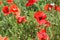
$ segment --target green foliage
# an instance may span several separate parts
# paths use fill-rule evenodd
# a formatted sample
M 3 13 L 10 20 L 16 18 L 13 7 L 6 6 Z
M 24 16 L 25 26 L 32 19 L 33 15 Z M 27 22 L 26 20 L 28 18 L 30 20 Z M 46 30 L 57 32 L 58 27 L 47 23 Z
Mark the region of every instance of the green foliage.
M 55 4 L 60 5 L 60 0 L 59 1 L 55 0 L 38 0 L 40 1 L 34 4 L 34 5 L 30 7 L 26 7 L 25 5 L 27 1 L 28 0 L 14 0 L 14 2 L 21 10 L 21 16 L 23 16 L 23 15 L 27 17 L 28 22 L 27 23 L 17 24 L 16 20 L 14 16 L 14 15 L 11 14 L 7 16 L 4 16 L 3 12 L 1 11 L 3 6 L 6 5 L 8 5 L 6 1 L 5 0 L 1 0 L 4 2 L 2 3 L 4 4 L 0 5 L 0 35 L 4 36 L 8 36 L 10 40 L 30 40 L 35 39 L 33 40 L 38 40 L 37 36 L 36 35 L 38 31 L 38 27 L 37 29 L 36 27 L 38 24 L 34 18 L 34 13 L 38 10 L 40 10 L 46 13 L 47 17 L 47 21 L 48 19 L 51 23 L 51 25 L 48 29 L 47 27 L 47 32 L 50 36 L 51 40 L 60 40 L 60 30 L 59 32 L 60 28 L 60 16 L 59 12 L 58 12 L 54 10 L 51 11 L 53 12 L 47 12 L 44 10 L 44 6 L 48 3 L 57 3 Z

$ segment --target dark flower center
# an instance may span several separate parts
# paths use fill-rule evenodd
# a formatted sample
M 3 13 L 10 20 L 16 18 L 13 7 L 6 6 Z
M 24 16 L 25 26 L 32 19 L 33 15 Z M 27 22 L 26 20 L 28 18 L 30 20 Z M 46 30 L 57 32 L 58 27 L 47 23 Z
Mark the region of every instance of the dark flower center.
M 42 20 L 42 17 L 39 17 L 39 20 Z
M 9 12 L 9 9 L 7 9 L 6 12 Z
M 46 40 L 43 38 L 41 38 L 41 40 Z

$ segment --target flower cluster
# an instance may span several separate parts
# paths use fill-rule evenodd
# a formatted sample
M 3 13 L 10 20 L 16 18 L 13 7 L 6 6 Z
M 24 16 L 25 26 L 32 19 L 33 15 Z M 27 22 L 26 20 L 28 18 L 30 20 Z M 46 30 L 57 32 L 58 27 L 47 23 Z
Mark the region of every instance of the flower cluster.
M 16 4 L 15 5 L 13 1 L 15 0 L 6 0 L 9 5 L 10 3 L 10 6 L 3 6 L 3 9 L 2 10 L 5 16 L 9 15 L 11 13 L 16 17 L 18 25 L 19 24 L 23 22 L 27 22 L 26 17 L 24 16 L 20 16 L 21 13 L 20 10 Z
M 60 6 L 53 4 L 46 4 L 44 7 L 45 10 L 48 11 L 52 11 L 52 9 L 53 9 L 60 12 Z
M 46 24 L 47 27 L 50 25 L 48 21 L 46 19 L 47 17 L 45 13 L 41 11 L 37 11 L 34 15 L 34 19 L 35 17 L 37 21 L 40 25 Z
M 50 40 L 49 36 L 47 34 L 45 29 L 41 29 L 37 34 L 37 35 L 39 39 L 40 40 Z
M 37 21 L 39 24 L 40 25 L 44 25 L 45 23 L 46 27 L 48 27 L 50 26 L 50 21 L 49 23 L 46 19 L 47 17 L 45 13 L 41 11 L 37 11 L 34 15 L 34 17 Z M 46 31 L 45 27 L 44 29 L 41 29 L 37 34 L 37 35 L 39 39 L 40 40 L 47 40 L 45 39 L 50 40 L 49 37 L 46 32 Z

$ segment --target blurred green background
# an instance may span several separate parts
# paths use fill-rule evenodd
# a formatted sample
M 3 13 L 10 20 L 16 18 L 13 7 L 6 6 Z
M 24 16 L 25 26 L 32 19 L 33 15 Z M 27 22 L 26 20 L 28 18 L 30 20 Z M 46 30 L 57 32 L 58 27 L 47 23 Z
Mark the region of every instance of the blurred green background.
M 47 27 L 47 33 L 50 37 L 51 40 L 60 40 L 60 12 L 58 12 L 53 9 L 52 12 L 48 12 L 50 11 L 47 12 L 45 9 L 44 11 L 44 7 L 46 4 L 55 3 L 55 4 L 60 6 L 60 0 L 40 0 L 36 3 L 30 7 L 26 7 L 25 4 L 26 4 L 28 0 L 14 0 L 14 3 L 20 8 L 21 12 L 21 16 L 26 16 L 28 21 L 29 22 L 25 23 L 17 24 L 16 20 L 14 16 L 14 15 L 11 14 L 7 16 L 4 16 L 2 11 L 1 11 L 3 6 L 9 5 L 8 6 L 10 5 L 5 1 L 7 0 L 2 0 L 3 4 L 0 5 L 0 35 L 3 36 L 8 36 L 9 38 L 9 40 L 38 40 L 37 35 L 37 33 L 39 30 L 40 29 L 43 27 L 41 26 L 38 28 L 35 27 L 39 25 L 36 21 L 34 17 L 34 13 L 38 10 L 40 10 L 44 12 L 45 12 L 45 13 L 47 16 L 47 20 L 50 21 L 51 25 L 48 29 Z

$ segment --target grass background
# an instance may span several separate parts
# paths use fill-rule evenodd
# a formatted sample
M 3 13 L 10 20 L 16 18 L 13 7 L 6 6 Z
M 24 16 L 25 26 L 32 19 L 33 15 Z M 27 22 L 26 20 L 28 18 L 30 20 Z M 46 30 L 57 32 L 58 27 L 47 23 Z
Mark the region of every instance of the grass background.
M 35 27 L 39 25 L 38 24 L 34 18 L 34 14 L 37 10 L 41 10 L 41 11 L 45 12 L 45 13 L 47 16 L 47 20 L 49 20 L 51 24 L 51 25 L 48 29 L 47 27 L 47 32 L 50 37 L 51 40 L 60 40 L 60 12 L 58 12 L 53 9 L 52 12 L 51 12 L 44 10 L 44 6 L 47 4 L 52 3 L 56 3 L 54 4 L 60 5 L 60 0 L 56 1 L 58 0 L 40 0 L 36 3 L 30 7 L 26 7 L 25 5 L 28 0 L 14 0 L 14 3 L 20 8 L 21 12 L 21 16 L 26 16 L 28 21 L 29 22 L 25 23 L 17 24 L 16 20 L 14 16 L 14 15 L 11 14 L 7 16 L 4 16 L 2 11 L 1 11 L 3 6 L 9 5 L 8 6 L 10 5 L 5 1 L 7 0 L 2 0 L 3 4 L 0 5 L 0 35 L 4 36 L 8 36 L 9 38 L 9 40 L 34 40 L 32 39 L 37 40 L 38 40 L 37 36 L 36 35 L 39 30 L 39 28 L 40 30 L 42 26 L 41 26 L 38 28 Z

